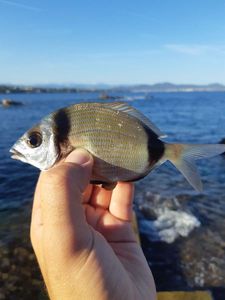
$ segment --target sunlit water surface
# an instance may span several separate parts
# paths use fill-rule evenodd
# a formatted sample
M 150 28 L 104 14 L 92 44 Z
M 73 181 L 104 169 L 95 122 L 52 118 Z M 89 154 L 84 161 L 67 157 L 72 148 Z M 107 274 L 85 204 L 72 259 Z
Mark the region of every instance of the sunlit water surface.
M 225 287 L 225 157 L 220 156 L 209 160 L 205 160 L 198 163 L 201 176 L 204 186 L 203 194 L 196 194 L 178 171 L 169 164 L 165 164 L 141 181 L 136 183 L 135 207 L 138 216 L 143 248 L 152 270 L 159 290 L 201 288 Z M 39 171 L 31 166 L 10 159 L 9 149 L 16 140 L 29 128 L 47 114 L 59 108 L 83 101 L 97 101 L 99 93 L 78 93 L 76 94 L 28 94 L 8 95 L 7 97 L 23 102 L 23 106 L 5 108 L 0 107 L 0 210 L 0 234 L 1 242 L 4 247 L 20 236 L 21 216 L 26 210 L 29 217 L 34 189 Z M 225 93 L 160 93 L 152 94 L 151 100 L 145 100 L 145 95 L 141 93 L 125 93 L 120 95 L 131 105 L 137 108 L 147 116 L 164 132 L 168 135 L 167 141 L 174 142 L 201 143 L 216 143 L 225 137 Z M 190 232 L 186 232 L 190 225 L 182 213 L 194 218 L 193 228 L 190 227 Z M 169 211 L 178 213 L 172 216 L 168 214 L 162 221 L 159 217 Z M 159 224 L 155 227 L 157 219 Z M 187 234 L 182 237 L 182 232 Z M 0 99 L 5 97 L 0 95 Z

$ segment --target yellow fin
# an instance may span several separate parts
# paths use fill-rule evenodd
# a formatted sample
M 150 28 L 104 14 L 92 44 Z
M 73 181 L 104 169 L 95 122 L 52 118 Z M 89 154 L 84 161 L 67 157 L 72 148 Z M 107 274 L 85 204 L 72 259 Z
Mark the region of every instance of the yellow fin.
M 171 144 L 165 143 L 165 154 L 163 159 L 168 160 L 182 173 L 187 180 L 198 192 L 202 192 L 202 183 L 195 164 L 195 160 L 205 158 L 209 158 L 220 154 L 225 152 L 225 145 L 217 144 L 199 145 L 183 144 Z

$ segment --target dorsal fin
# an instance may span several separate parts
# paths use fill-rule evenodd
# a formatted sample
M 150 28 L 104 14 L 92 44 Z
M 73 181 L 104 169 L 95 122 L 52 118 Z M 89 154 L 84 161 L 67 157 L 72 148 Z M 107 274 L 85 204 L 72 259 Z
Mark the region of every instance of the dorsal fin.
M 142 122 L 153 131 L 161 138 L 163 138 L 167 136 L 163 133 L 162 133 L 160 129 L 155 125 L 145 116 L 140 112 L 134 108 L 128 105 L 127 103 L 123 102 L 115 102 L 111 103 L 103 103 L 104 106 L 110 108 L 114 110 L 118 110 L 128 114 L 138 119 Z

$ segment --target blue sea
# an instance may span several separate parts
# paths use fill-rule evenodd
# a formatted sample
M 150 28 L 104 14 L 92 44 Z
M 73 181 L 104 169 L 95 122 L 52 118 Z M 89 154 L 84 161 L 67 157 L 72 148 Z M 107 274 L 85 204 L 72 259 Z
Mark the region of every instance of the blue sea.
M 200 195 L 192 189 L 183 177 L 174 167 L 167 163 L 151 173 L 144 179 L 136 183 L 135 206 L 139 222 L 143 249 L 160 290 L 199 288 L 225 288 L 225 160 L 225 156 L 219 156 L 214 158 L 197 162 L 204 187 L 204 192 Z M 99 101 L 99 93 L 95 92 L 64 94 L 9 94 L 7 97 L 17 101 L 21 101 L 23 105 L 6 108 L 0 107 L 0 228 L 2 228 L 1 223 L 6 222 L 10 223 L 12 216 L 20 214 L 22 210 L 30 209 L 35 185 L 39 171 L 33 167 L 11 159 L 9 149 L 20 136 L 47 114 L 59 108 L 83 101 Z M 225 135 L 225 93 L 219 92 L 159 93 L 152 93 L 150 98 L 144 93 L 127 93 L 116 94 L 146 115 L 169 137 L 164 140 L 171 142 L 198 143 L 218 143 Z M 0 232 L 1 241 L 7 241 L 11 232 Z M 0 99 L 7 98 L 6 95 L 0 95 Z

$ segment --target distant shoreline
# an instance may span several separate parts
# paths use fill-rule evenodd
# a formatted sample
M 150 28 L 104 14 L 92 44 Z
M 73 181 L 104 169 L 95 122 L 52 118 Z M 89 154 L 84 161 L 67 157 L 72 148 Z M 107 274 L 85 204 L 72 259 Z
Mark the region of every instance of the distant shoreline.
M 22 93 L 20 94 L 41 93 L 79 93 L 104 92 L 108 93 L 131 92 L 141 93 L 172 92 L 184 92 L 188 93 L 193 92 L 225 92 L 225 85 L 220 84 L 218 83 L 206 85 L 179 84 L 165 83 L 158 83 L 151 85 L 146 84 L 132 85 L 120 85 L 114 86 L 97 84 L 95 85 L 78 85 L 80 84 L 62 85 L 64 84 L 59 85 L 55 84 L 35 86 L 15 85 L 0 85 L 0 94 L 15 94 Z

